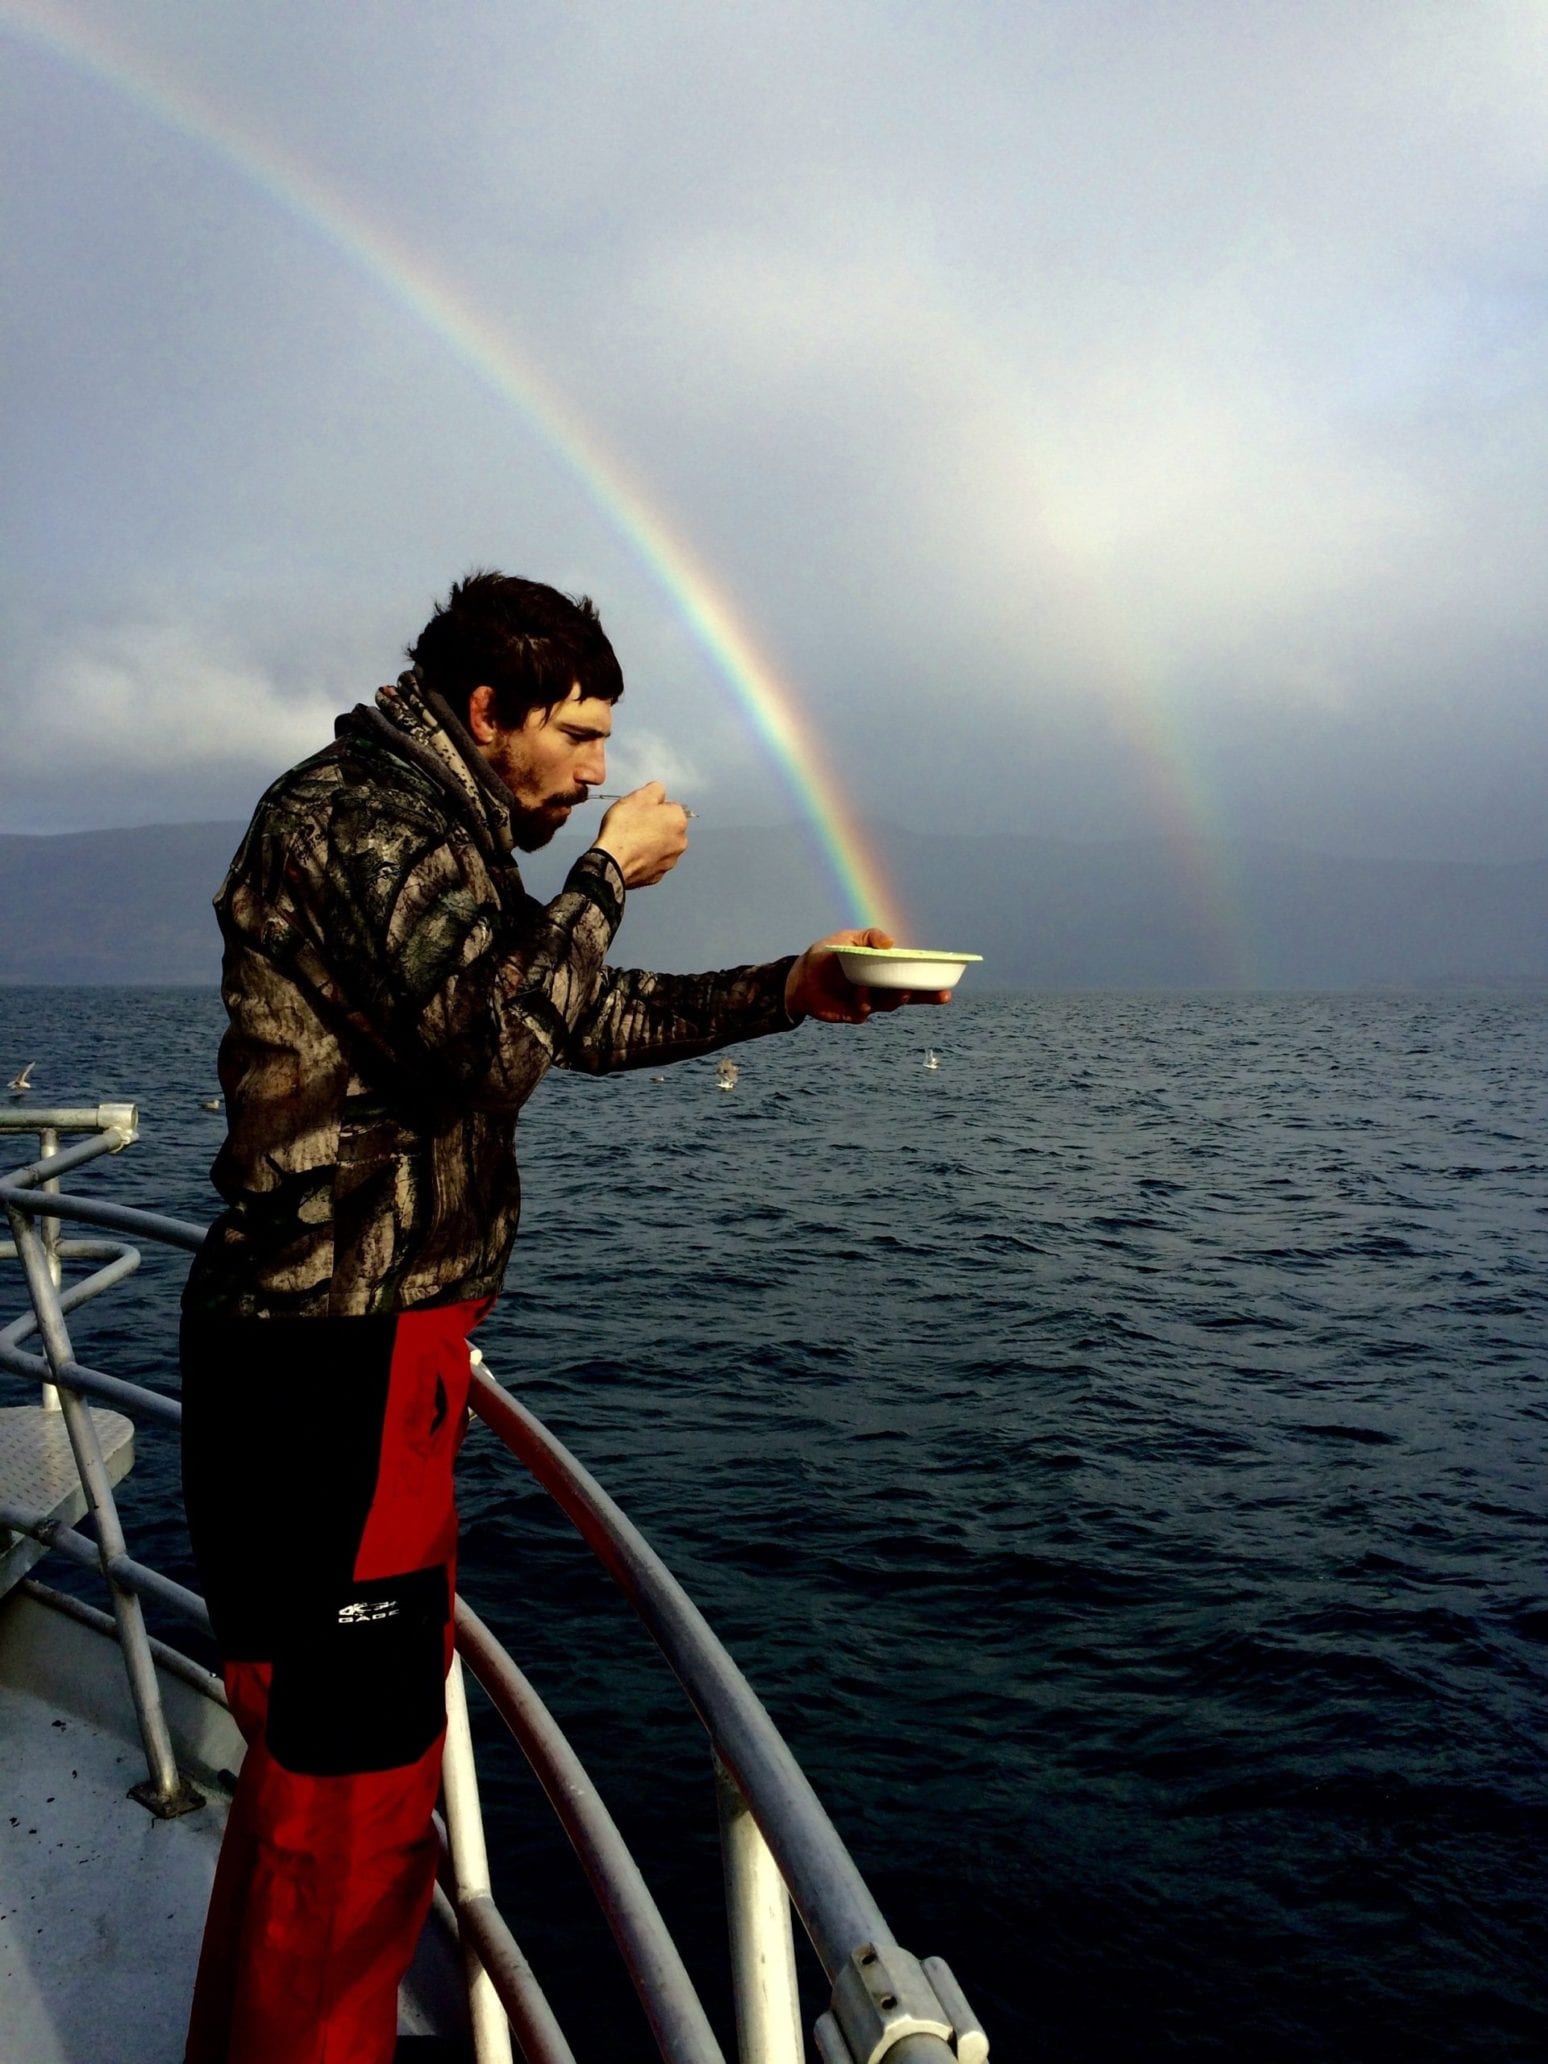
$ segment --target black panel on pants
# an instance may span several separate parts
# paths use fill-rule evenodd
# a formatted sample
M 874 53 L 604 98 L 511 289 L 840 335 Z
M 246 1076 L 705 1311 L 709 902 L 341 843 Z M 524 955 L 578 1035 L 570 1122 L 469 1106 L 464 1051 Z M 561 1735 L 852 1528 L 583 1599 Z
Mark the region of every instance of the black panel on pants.
M 293 1628 L 315 1627 L 349 1597 L 355 1563 L 376 1486 L 397 1319 L 390 1315 L 298 1320 L 185 1318 L 182 1331 L 184 1492 L 192 1542 L 223 1660 L 273 1661 Z
M 444 1633 L 448 1612 L 448 1573 L 442 1565 L 404 1575 L 354 1584 L 330 1608 L 290 1636 L 274 1656 L 266 1729 L 268 1750 L 285 1769 L 311 1775 L 335 1775 L 397 1768 L 419 1760 L 445 1726 Z

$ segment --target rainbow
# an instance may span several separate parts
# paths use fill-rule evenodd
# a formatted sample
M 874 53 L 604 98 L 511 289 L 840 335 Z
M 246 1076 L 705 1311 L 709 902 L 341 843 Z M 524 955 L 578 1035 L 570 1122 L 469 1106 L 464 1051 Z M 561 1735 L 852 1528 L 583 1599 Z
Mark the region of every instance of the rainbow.
M 158 76 L 146 62 L 50 0 L 0 0 L 0 24 L 123 95 L 166 127 L 211 151 L 335 248 L 378 288 L 387 292 L 527 420 L 568 465 L 656 583 L 668 594 L 782 774 L 819 844 L 844 907 L 854 924 L 898 923 L 898 898 L 846 797 L 794 692 L 757 645 L 709 571 L 577 409 L 442 272 L 315 174 L 183 84 Z

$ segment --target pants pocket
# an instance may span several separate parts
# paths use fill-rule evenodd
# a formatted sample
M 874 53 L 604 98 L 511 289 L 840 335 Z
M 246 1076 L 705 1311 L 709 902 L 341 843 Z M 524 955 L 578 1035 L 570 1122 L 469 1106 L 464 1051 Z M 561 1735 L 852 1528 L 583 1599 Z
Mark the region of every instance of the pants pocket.
M 446 1566 L 439 1565 L 394 1576 L 353 1583 L 320 1606 L 274 1656 L 267 1725 L 267 1747 L 281 1767 L 305 1775 L 346 1775 L 396 1768 L 418 1762 L 445 1726 L 445 1634 L 449 1613 L 449 1587 Z

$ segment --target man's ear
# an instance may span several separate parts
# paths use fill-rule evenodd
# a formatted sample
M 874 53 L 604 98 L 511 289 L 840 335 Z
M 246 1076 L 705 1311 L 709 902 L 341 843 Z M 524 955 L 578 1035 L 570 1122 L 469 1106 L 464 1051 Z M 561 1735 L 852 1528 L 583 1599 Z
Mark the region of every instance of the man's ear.
M 495 707 L 495 694 L 492 687 L 486 684 L 475 687 L 469 695 L 467 719 L 468 730 L 477 744 L 486 745 L 492 743 L 497 735 L 498 727 L 494 719 Z

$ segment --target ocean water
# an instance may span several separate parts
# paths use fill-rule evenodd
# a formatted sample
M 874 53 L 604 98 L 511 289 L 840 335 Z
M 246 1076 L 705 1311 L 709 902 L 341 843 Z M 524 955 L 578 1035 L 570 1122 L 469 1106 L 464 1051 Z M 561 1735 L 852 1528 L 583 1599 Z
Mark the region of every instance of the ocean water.
M 1548 1112 L 1548 996 L 998 996 L 967 990 L 949 1009 L 754 1044 L 729 1095 L 708 1060 L 602 1082 L 551 1076 L 521 1122 L 525 1220 L 505 1299 L 479 1336 L 488 1361 L 611 1489 L 701 1603 L 794 1746 L 902 1941 L 951 1961 L 1000 2058 L 1523 2059 L 1548 2052 Z M 464 1585 L 573 1734 L 722 2018 L 714 1804 L 702 1735 L 651 1648 L 568 1531 L 480 1428 L 463 1456 Z M 36 1056 L 36 1100 L 136 1095 L 144 1136 L 94 1187 L 204 1219 L 219 1000 L 205 991 L 0 991 L 0 1079 Z M 573 1862 L 483 1709 L 484 1783 L 502 1905 L 585 2057 L 653 2054 Z M 118 1372 L 167 1381 L 181 1261 L 152 1254 L 113 1315 L 80 1316 L 82 1354 Z M 170 1466 L 147 1435 L 126 1510 L 133 1546 L 185 1569 Z

